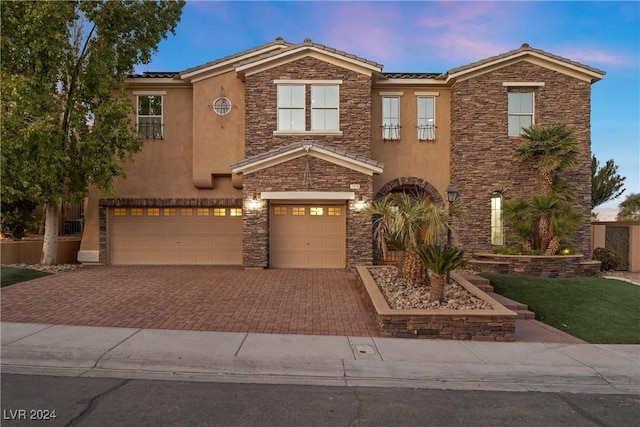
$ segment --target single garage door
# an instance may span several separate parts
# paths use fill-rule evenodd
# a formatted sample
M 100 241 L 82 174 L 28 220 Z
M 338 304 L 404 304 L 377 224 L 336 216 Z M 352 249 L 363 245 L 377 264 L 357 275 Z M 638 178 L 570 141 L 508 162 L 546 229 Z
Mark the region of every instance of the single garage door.
M 109 234 L 109 259 L 111 264 L 120 265 L 146 264 L 151 265 L 165 264 L 178 265 L 191 265 L 195 264 L 210 265 L 242 265 L 242 209 L 229 207 L 207 208 L 178 207 L 174 208 L 155 208 L 123 207 L 110 209 L 108 226 Z
M 344 268 L 346 264 L 346 205 L 274 205 L 270 205 L 270 266 L 276 268 Z

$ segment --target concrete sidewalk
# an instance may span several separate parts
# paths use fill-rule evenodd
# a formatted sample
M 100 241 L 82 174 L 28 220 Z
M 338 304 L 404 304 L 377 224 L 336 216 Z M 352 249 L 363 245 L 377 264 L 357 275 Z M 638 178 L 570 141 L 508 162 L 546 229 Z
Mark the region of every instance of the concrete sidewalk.
M 193 381 L 399 387 L 476 390 L 529 391 L 610 394 L 640 394 L 640 345 L 603 345 L 519 342 L 505 343 L 462 341 L 417 340 L 390 338 L 185 331 L 150 329 L 74 326 L 1 322 L 2 341 L 1 364 L 3 373 L 14 373 L 71 376 L 133 378 Z

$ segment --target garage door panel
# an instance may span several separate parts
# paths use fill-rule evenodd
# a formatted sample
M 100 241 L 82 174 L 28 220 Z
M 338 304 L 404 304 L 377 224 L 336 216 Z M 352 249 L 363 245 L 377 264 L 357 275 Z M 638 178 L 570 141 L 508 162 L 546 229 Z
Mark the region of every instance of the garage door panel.
M 109 255 L 111 264 L 204 264 L 235 265 L 242 264 L 242 217 L 197 216 L 194 208 L 177 208 L 172 211 L 162 210 L 158 216 L 149 216 L 146 207 L 144 216 L 130 216 L 130 208 L 127 208 L 127 215 L 117 217 L 111 209 L 109 213 Z M 182 209 L 194 215 L 183 215 Z
M 344 205 L 272 205 L 270 209 L 270 220 L 271 224 L 270 237 L 270 263 L 272 267 L 281 268 L 344 268 L 346 264 L 346 217 L 341 214 L 334 214 L 344 212 Z M 333 215 L 329 215 L 330 207 Z M 294 211 L 301 215 L 293 215 Z

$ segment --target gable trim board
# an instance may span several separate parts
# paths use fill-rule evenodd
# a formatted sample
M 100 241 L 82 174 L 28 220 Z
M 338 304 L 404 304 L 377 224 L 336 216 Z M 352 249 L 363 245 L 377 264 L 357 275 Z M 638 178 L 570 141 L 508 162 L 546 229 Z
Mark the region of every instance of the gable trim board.
M 383 164 L 374 160 L 366 158 L 362 156 L 352 155 L 332 147 L 310 141 L 305 141 L 296 143 L 245 159 L 241 161 L 231 164 L 232 173 L 237 174 L 249 174 L 307 155 L 313 156 L 337 165 L 371 176 L 374 174 L 381 174 L 383 171 Z

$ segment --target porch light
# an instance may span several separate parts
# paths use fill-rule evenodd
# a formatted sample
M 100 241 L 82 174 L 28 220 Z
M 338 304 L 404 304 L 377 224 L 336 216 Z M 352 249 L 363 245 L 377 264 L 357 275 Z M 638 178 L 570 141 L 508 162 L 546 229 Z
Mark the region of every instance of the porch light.
M 253 197 L 248 203 L 248 207 L 249 209 L 254 211 L 259 209 L 261 204 L 260 203 L 257 199 L 257 197 L 255 193 L 254 192 Z
M 354 207 L 356 211 L 360 211 L 364 209 L 366 206 L 366 202 L 362 196 L 360 196 L 359 200 L 354 203 Z
M 455 202 L 457 198 L 459 193 L 457 188 L 450 184 L 446 189 L 445 192 L 448 203 L 451 204 Z

